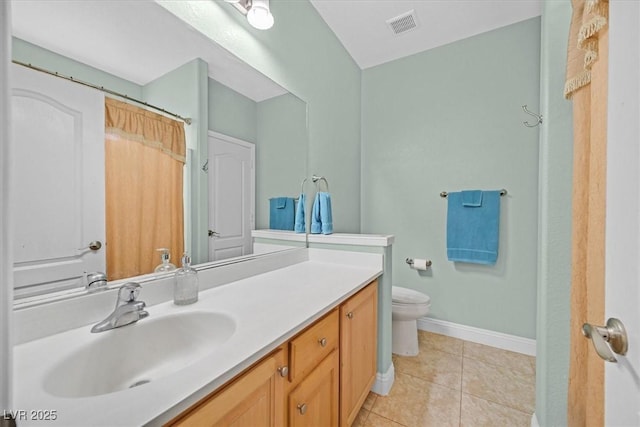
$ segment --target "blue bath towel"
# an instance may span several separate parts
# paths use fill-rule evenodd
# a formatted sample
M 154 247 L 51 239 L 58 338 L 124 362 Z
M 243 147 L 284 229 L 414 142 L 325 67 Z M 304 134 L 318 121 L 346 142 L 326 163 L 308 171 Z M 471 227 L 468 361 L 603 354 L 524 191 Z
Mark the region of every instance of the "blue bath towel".
M 270 221 L 269 225 L 270 229 L 279 230 L 294 230 L 294 202 L 293 198 L 281 197 L 270 199 Z
M 305 210 L 306 198 L 304 193 L 301 193 L 298 200 L 297 209 L 295 215 L 295 222 L 294 231 L 297 233 L 305 233 L 306 231 L 305 214 Z
M 500 201 L 500 191 L 483 191 L 480 198 L 480 203 L 477 203 L 477 193 L 473 192 L 466 195 L 461 192 L 448 193 L 447 234 L 447 252 L 448 260 L 453 261 L 493 265 L 497 262 L 499 237 Z M 465 206 L 465 199 L 472 206 Z
M 333 234 L 333 229 L 331 203 L 330 193 L 326 192 L 318 192 L 317 191 L 313 206 L 312 213 L 311 234 Z

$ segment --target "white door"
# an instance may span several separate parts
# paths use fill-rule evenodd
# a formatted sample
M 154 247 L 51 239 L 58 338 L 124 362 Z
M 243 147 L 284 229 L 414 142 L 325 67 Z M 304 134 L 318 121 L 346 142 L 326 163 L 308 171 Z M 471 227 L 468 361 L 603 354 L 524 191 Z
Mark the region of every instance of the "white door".
M 37 293 L 51 287 L 61 288 L 78 286 L 79 280 L 86 272 L 105 271 L 105 248 L 94 250 L 87 249 L 91 241 L 105 243 L 104 160 L 104 97 L 101 92 L 14 64 L 12 71 L 12 114 L 14 161 L 12 218 L 14 243 L 14 270 L 16 295 Z
M 208 173 L 209 195 L 209 260 L 214 261 L 252 253 L 252 241 L 251 232 L 255 224 L 254 214 L 255 210 L 255 145 L 224 135 L 214 132 L 209 132 L 208 146 L 209 154 Z
M 625 326 L 630 341 L 627 356 L 616 355 L 618 363 L 606 363 L 605 376 L 605 426 L 640 426 L 640 109 L 640 1 L 611 1 L 610 6 L 609 51 L 609 75 L 607 157 L 606 266 L 606 299 L 605 310 L 606 318 L 619 318 Z

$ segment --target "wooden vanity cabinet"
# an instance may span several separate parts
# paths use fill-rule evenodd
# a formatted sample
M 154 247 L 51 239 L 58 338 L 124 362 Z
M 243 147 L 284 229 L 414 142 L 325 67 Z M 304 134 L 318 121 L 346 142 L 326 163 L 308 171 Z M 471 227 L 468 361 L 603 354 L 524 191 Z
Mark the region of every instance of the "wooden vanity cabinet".
M 281 375 L 281 369 L 284 364 L 286 352 L 281 348 L 263 359 L 222 389 L 189 410 L 169 425 L 184 427 L 226 426 L 243 427 L 280 427 L 284 425 L 284 387 L 286 379 Z
M 340 306 L 340 426 L 349 427 L 353 423 L 369 392 L 376 378 L 377 366 L 377 294 L 377 279 Z
M 311 426 L 326 427 L 349 427 L 353 423 L 375 380 L 377 348 L 377 294 L 378 286 L 377 279 L 361 290 L 338 307 L 308 327 L 268 356 L 255 364 L 220 390 L 185 412 L 168 425 L 174 426 L 301 427 Z

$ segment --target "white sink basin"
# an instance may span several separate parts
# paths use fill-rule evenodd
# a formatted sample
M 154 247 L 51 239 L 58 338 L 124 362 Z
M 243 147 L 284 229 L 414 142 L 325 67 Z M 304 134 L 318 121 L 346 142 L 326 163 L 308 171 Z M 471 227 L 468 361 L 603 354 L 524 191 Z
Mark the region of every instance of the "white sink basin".
M 68 398 L 96 396 L 115 392 L 142 385 L 180 370 L 212 353 L 233 335 L 236 328 L 235 322 L 229 315 L 213 312 L 195 311 L 147 318 L 130 325 L 97 334 L 91 334 L 92 340 L 54 366 L 44 379 L 44 389 L 51 395 Z

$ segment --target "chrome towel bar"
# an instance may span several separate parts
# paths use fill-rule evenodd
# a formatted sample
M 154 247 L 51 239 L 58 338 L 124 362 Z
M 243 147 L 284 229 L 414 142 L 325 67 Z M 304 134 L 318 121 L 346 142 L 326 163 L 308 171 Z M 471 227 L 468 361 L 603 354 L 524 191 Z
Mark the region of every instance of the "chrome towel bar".
M 440 193 L 440 197 L 445 198 L 448 196 L 448 192 L 444 191 Z M 506 189 L 502 189 L 499 194 L 501 195 L 499 196 L 505 196 L 507 194 L 507 190 Z

